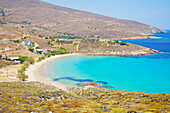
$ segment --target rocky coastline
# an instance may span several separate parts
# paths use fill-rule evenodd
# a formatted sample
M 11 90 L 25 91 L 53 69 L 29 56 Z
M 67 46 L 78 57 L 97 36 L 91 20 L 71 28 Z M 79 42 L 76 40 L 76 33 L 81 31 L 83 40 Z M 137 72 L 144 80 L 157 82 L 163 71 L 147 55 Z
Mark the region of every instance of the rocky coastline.
M 79 50 L 80 51 L 76 52 L 82 55 L 86 55 L 99 56 L 129 56 L 144 55 L 148 55 L 157 53 L 161 53 L 159 51 L 152 49 L 137 45 L 129 43 L 127 43 L 127 45 L 110 44 L 104 42 L 100 42 L 101 41 L 97 42 L 88 43 L 84 42 L 86 43 L 82 42 L 79 45 Z
M 160 52 L 156 50 L 150 49 L 151 50 L 140 52 L 141 51 L 136 51 L 132 52 L 134 51 L 130 52 L 114 52 L 106 53 L 108 52 L 104 53 L 78 53 L 81 55 L 97 56 L 131 56 L 144 55 L 148 55 L 157 53 L 161 53 Z

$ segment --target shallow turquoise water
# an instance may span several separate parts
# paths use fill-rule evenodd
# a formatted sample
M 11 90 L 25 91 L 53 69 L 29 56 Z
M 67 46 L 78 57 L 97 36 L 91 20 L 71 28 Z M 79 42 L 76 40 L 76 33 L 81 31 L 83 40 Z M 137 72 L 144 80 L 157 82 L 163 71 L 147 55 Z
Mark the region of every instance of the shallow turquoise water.
M 153 93 L 170 93 L 170 87 L 169 83 L 170 79 L 170 59 L 154 59 L 138 58 L 116 57 L 110 57 L 90 56 L 74 56 L 70 57 L 66 57 L 59 60 L 57 60 L 48 64 L 47 68 L 48 72 L 48 76 L 52 78 L 52 80 L 62 77 L 70 77 L 74 79 L 79 79 L 83 80 L 88 79 L 95 81 L 93 82 L 100 81 L 107 82 L 107 84 L 113 86 L 115 90 L 116 89 L 121 90 L 135 91 L 139 91 Z M 77 85 L 75 84 L 80 83 L 82 82 L 65 79 L 61 79 L 61 80 L 56 81 L 67 85 Z
M 140 45 L 144 45 L 147 47 L 153 48 L 163 52 L 158 54 L 142 56 L 124 57 L 99 56 L 72 56 L 59 59 L 49 63 L 46 66 L 47 73 L 50 78 L 55 81 L 70 86 L 76 86 L 77 84 L 81 84 L 87 82 L 98 82 L 107 85 L 113 86 L 113 89 L 133 91 L 138 91 L 152 93 L 159 93 L 161 94 L 166 93 L 170 93 L 170 50 L 170 39 L 165 33 L 166 38 L 165 39 L 133 40 L 127 40 L 127 42 L 130 41 L 131 43 L 135 43 Z

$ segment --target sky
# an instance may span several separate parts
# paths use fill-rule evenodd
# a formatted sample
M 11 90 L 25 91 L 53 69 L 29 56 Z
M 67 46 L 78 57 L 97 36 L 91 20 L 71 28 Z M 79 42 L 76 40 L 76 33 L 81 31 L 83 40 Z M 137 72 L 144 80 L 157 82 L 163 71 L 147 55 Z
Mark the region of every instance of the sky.
M 133 20 L 147 24 L 162 29 L 166 30 L 170 29 L 170 0 L 41 0 L 43 1 L 57 5 L 70 8 L 86 11 L 104 15 L 116 18 L 123 19 Z

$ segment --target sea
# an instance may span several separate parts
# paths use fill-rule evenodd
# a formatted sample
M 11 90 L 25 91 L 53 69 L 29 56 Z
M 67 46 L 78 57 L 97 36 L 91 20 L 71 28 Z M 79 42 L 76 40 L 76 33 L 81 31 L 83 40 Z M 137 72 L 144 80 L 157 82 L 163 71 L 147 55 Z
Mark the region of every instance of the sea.
M 63 84 L 67 86 L 67 87 L 78 86 L 85 83 L 90 82 L 96 82 L 102 84 L 100 87 L 105 87 L 118 90 L 131 91 L 136 91 L 149 93 L 166 94 L 170 94 L 170 30 L 166 30 L 169 32 L 165 34 L 156 34 L 152 36 L 164 37 L 160 39 L 143 39 L 127 40 L 123 40 L 123 41 L 143 46 L 160 51 L 161 53 L 152 54 L 152 55 L 129 56 L 123 56 L 125 57 L 119 56 L 74 56 L 64 57 L 48 63 L 46 65 L 46 72 L 47 76 L 51 78 L 52 80 Z

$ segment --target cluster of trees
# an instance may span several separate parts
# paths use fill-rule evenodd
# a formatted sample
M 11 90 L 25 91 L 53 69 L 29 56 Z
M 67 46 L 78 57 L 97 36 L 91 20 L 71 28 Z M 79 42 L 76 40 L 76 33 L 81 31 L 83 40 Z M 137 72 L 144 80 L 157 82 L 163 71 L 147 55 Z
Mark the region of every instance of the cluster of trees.
M 51 38 L 50 39 L 58 38 L 63 39 L 82 39 L 84 37 L 74 36 L 67 35 L 61 36 L 56 36 L 52 37 L 54 36 L 49 36 L 39 35 L 40 39 L 41 38 L 45 37 L 45 39 Z M 85 36 L 84 38 L 86 38 Z
M 128 47 L 129 44 L 123 41 L 122 41 L 118 44 L 123 45 L 127 45 Z
M 37 62 L 38 62 L 46 58 L 45 56 L 42 56 L 38 58 Z
M 58 55 L 61 54 L 67 54 L 68 52 L 65 48 L 61 47 L 57 50 L 49 51 L 49 53 L 45 53 L 44 55 L 49 57 L 52 56 Z
M 69 39 L 82 39 L 82 37 L 74 36 L 55 36 L 54 38 Z
M 128 47 L 129 44 L 123 41 L 119 41 L 121 42 L 117 41 L 119 40 L 113 39 L 113 41 L 108 41 L 109 44 L 114 44 L 127 45 Z
M 6 22 L 0 21 L 0 24 L 8 24 Z
M 13 40 L 14 43 L 22 43 L 22 41 L 18 39 L 19 40 Z
M 57 40 L 56 43 L 60 43 L 71 44 L 74 42 L 72 41 L 61 40 Z
M 34 64 L 35 62 L 34 58 L 25 56 L 20 56 L 19 59 L 21 63 L 22 61 L 23 65 L 22 66 L 20 70 L 18 70 L 17 78 L 18 78 L 23 81 L 25 81 L 28 77 L 29 76 L 25 74 L 26 67 L 27 68 L 28 68 L 30 64 Z M 23 63 L 23 62 L 24 62 L 25 63 Z

